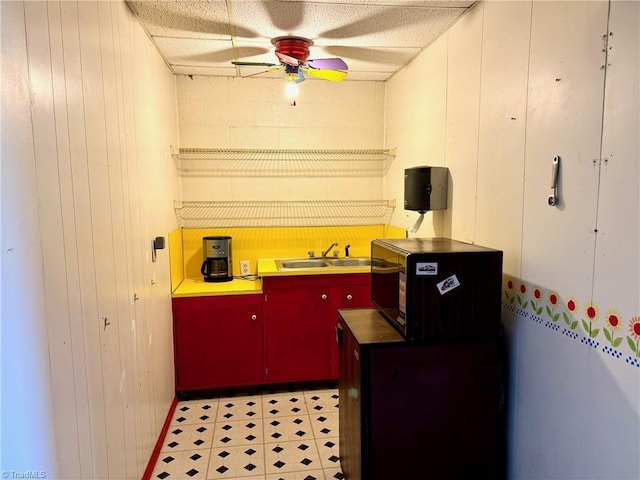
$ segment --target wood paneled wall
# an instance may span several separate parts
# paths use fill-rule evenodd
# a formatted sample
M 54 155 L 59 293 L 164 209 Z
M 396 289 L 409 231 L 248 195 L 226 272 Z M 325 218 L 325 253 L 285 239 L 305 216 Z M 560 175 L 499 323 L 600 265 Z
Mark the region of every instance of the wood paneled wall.
M 384 198 L 402 200 L 402 169 L 417 165 L 444 165 L 450 168 L 449 208 L 443 213 L 428 213 L 418 236 L 439 234 L 504 250 L 504 269 L 521 304 L 506 304 L 503 315 L 510 351 L 509 444 L 510 478 L 640 478 L 640 462 L 634 453 L 640 449 L 640 384 L 637 337 L 631 327 L 640 317 L 640 259 L 639 126 L 640 6 L 636 1 L 484 1 L 479 3 L 409 65 L 387 82 L 386 143 L 397 147 L 399 153 L 385 179 Z M 561 156 L 558 205 L 549 207 L 552 158 Z M 540 307 L 540 294 L 554 292 L 556 320 Z M 390 222 L 408 228 L 414 219 L 397 208 Z M 575 309 L 573 322 L 558 321 L 571 305 Z M 537 304 L 535 311 L 521 299 L 525 293 Z M 594 331 L 588 331 L 587 317 L 593 319 Z
M 151 262 L 152 238 L 166 235 L 177 226 L 171 202 L 179 197 L 179 184 L 169 149 L 176 144 L 175 80 L 124 2 L 82 1 L 23 2 L 23 15 L 11 19 L 25 24 L 26 58 L 14 59 L 27 65 L 37 184 L 36 190 L 43 262 L 46 328 L 48 332 L 58 478 L 141 478 L 173 397 L 173 361 L 168 250 L 158 251 L 158 262 Z

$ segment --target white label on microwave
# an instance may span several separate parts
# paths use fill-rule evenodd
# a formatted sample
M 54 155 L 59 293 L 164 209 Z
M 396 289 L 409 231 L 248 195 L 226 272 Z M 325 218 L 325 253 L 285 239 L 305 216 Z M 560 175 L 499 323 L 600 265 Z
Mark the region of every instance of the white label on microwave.
M 439 292 L 442 295 L 454 289 L 460 285 L 460 283 L 456 276 L 457 275 L 453 275 L 438 283 L 437 286 Z
M 433 276 L 437 275 L 438 269 L 438 262 L 416 262 L 416 275 L 420 275 Z

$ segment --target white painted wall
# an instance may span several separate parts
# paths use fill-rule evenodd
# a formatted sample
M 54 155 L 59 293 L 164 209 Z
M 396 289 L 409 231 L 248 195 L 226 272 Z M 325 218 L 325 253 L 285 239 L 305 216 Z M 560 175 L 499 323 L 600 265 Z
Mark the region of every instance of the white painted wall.
M 3 471 L 43 469 L 49 478 L 141 478 L 174 394 L 169 265 L 168 252 L 160 250 L 157 263 L 151 263 L 151 242 L 155 236 L 164 236 L 177 226 L 171 202 L 179 193 L 179 185 L 168 147 L 177 141 L 175 81 L 124 2 L 2 2 L 3 88 L 2 170 L 3 314 L 2 386 L 3 392 Z M 4 422 L 6 418 L 16 419 L 18 424 Z
M 398 157 L 384 183 L 384 198 L 403 199 L 402 168 L 419 165 L 447 165 L 451 173 L 450 209 L 428 214 L 418 236 L 444 235 L 504 250 L 505 285 L 503 319 L 506 328 L 510 358 L 509 439 L 509 477 L 520 479 L 640 479 L 640 360 L 637 337 L 629 332 L 630 325 L 640 320 L 640 231 L 639 62 L 640 4 L 632 1 L 556 2 L 523 2 L 483 1 L 387 84 L 386 144 L 398 147 Z M 553 155 L 561 155 L 560 206 L 547 206 Z M 409 228 L 416 216 L 397 209 L 391 223 Z M 608 65 L 605 71 L 604 41 L 609 31 Z M 589 335 L 589 306 L 595 307 Z
M 30 116 L 30 102 L 26 56 L 24 16 L 21 2 L 1 2 L 0 9 L 2 36 L 2 54 L 1 155 L 1 273 L 1 391 L 1 433 L 0 472 L 46 472 L 53 478 L 57 477 L 56 454 L 54 431 L 51 373 L 49 369 L 49 349 L 45 316 L 44 276 L 42 267 L 41 234 L 38 218 L 38 206 L 35 163 Z
M 404 169 L 420 165 L 444 166 L 447 99 L 446 93 L 447 65 L 447 35 L 438 39 L 415 60 L 398 74 L 392 81 L 387 83 L 385 126 L 386 130 L 386 144 L 397 149 L 397 156 L 384 181 L 383 198 L 394 199 L 399 206 L 394 212 L 391 224 L 409 230 L 419 216 L 417 212 L 404 211 L 402 207 L 404 200 Z M 443 211 L 427 212 L 419 234 L 426 237 L 443 236 Z
M 340 83 L 311 79 L 301 83 L 297 106 L 290 106 L 284 94 L 285 78 L 236 78 L 193 76 L 177 76 L 180 142 L 176 147 L 199 148 L 325 149 L 383 149 L 384 87 L 383 82 L 345 81 Z M 266 177 L 236 175 L 231 177 L 181 177 L 182 200 L 216 200 L 220 201 L 243 200 L 382 200 L 382 177 L 332 177 L 328 176 Z

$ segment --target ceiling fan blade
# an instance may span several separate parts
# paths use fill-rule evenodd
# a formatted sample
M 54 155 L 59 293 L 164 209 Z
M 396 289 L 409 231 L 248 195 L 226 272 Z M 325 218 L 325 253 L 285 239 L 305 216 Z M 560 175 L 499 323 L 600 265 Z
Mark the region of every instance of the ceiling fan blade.
M 276 51 L 275 53 L 278 58 L 279 58 L 281 62 L 294 66 L 297 66 L 301 63 L 295 58 Z
M 284 66 L 279 66 L 278 68 L 274 68 L 258 72 L 248 75 L 243 76 L 242 78 L 247 78 L 256 76 L 268 73 L 276 72 L 284 70 Z
M 271 67 L 279 67 L 280 65 L 281 64 L 276 64 L 264 62 L 251 62 L 235 61 L 230 62 L 234 65 L 239 66 L 250 66 Z
M 231 61 L 236 58 L 241 58 L 254 56 L 263 54 L 267 52 L 267 50 L 261 47 L 241 47 L 237 48 L 229 48 L 192 55 L 177 57 L 182 60 L 191 63 L 195 62 L 208 64 L 215 63 L 225 63 Z
M 416 55 L 412 53 L 413 49 L 393 48 L 379 49 L 367 47 L 360 47 L 356 46 L 352 47 L 342 46 L 328 46 L 323 48 L 327 53 L 341 56 L 358 61 L 362 61 L 376 63 L 400 66 L 405 64 L 408 60 L 407 55 Z
M 389 7 L 382 5 L 378 5 L 371 8 L 372 13 L 363 18 L 351 22 L 342 26 L 325 31 L 319 34 L 319 37 L 325 39 L 344 39 L 353 38 L 356 31 L 358 37 L 380 33 L 393 30 L 398 30 L 409 25 L 418 24 L 428 19 L 431 13 L 429 8 L 416 8 L 410 16 L 406 14 L 406 6 L 397 6 Z
M 314 69 L 319 69 L 338 70 L 347 71 L 348 67 L 346 63 L 340 58 L 327 58 L 323 59 L 308 60 L 305 65 Z
M 127 4 L 143 22 L 153 26 L 150 33 L 153 36 L 168 36 L 167 29 L 174 32 L 191 32 L 206 38 L 210 36 L 227 36 L 231 34 L 228 22 L 223 22 L 207 18 L 206 14 L 194 13 L 194 8 L 186 2 L 152 2 L 144 0 L 128 0 Z M 235 25 L 235 35 L 244 38 L 258 38 L 259 34 L 251 29 Z
M 311 68 L 303 68 L 304 72 L 314 77 L 335 82 L 339 82 L 343 80 L 347 77 L 347 72 L 337 70 L 333 70 L 325 69 L 319 70 Z

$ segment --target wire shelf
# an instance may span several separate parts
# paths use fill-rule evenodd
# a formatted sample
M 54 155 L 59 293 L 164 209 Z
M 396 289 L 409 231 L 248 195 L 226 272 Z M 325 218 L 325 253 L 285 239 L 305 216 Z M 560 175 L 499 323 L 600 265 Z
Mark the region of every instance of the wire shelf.
M 171 151 L 180 176 L 250 176 L 273 177 L 312 176 L 381 177 L 386 173 L 395 156 L 395 149 L 334 150 L 324 149 L 234 149 L 230 148 L 216 149 L 192 148 L 180 148 L 177 152 Z
M 366 200 L 362 201 L 175 201 L 174 205 L 179 225 L 185 228 L 243 227 L 290 226 L 349 226 L 383 224 L 389 224 L 395 205 L 395 200 Z

